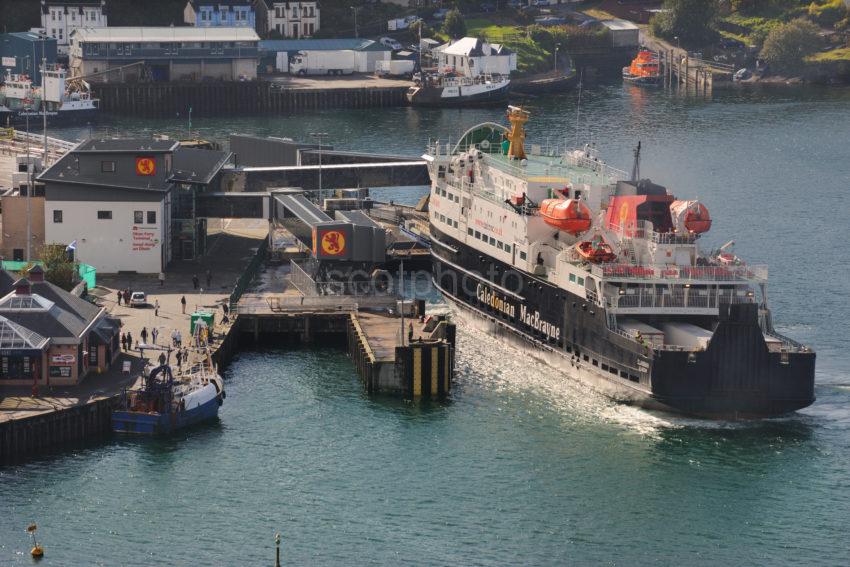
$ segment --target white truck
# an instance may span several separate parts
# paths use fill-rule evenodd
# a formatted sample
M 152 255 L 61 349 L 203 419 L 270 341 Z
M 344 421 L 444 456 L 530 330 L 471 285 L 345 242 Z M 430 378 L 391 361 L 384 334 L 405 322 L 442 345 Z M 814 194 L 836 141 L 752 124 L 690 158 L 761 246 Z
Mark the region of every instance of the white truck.
M 379 76 L 406 77 L 412 77 L 415 65 L 415 62 L 411 60 L 380 60 L 375 62 L 375 74 Z
M 296 75 L 345 75 L 352 74 L 356 68 L 356 53 L 351 50 L 335 50 L 333 51 L 300 51 L 291 57 L 289 63 L 289 73 Z

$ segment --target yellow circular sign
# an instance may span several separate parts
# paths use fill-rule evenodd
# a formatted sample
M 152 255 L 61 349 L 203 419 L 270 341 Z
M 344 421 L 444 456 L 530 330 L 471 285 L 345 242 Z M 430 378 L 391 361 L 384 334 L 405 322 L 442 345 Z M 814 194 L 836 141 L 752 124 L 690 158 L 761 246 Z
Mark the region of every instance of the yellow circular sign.
M 321 238 L 321 248 L 323 253 L 327 255 L 341 255 L 345 250 L 346 241 L 343 233 L 339 231 L 326 231 Z
M 137 158 L 136 163 L 136 170 L 138 175 L 147 176 L 155 174 L 155 161 L 151 158 L 143 157 L 145 158 Z

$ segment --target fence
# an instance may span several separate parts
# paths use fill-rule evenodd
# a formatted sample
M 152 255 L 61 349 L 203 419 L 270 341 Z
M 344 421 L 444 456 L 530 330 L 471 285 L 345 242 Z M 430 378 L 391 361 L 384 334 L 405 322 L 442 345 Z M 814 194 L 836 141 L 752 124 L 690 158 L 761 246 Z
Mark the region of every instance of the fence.
M 88 289 L 93 289 L 96 285 L 96 270 L 93 266 L 79 262 L 77 272 L 80 283 L 85 282 Z M 45 265 L 40 261 L 28 262 L 24 261 L 4 260 L 2 263 L 2 269 L 11 272 L 20 272 L 30 265 Z
M 237 280 L 229 299 L 230 308 L 233 309 L 256 275 L 265 259 L 268 248 L 268 239 L 264 239 L 258 248 L 250 262 Z

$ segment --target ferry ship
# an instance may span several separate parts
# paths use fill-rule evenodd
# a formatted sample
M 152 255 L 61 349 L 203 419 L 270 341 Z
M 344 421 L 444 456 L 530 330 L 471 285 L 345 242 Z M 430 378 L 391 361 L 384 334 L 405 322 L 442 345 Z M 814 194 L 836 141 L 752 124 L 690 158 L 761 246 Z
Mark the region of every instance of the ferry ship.
M 641 50 L 633 60 L 629 66 L 623 68 L 622 72 L 624 81 L 640 85 L 646 85 L 655 86 L 660 84 L 661 80 L 661 74 L 658 56 L 654 52 L 646 50 Z
M 416 106 L 471 106 L 503 103 L 507 98 L 510 88 L 510 77 L 498 74 L 483 74 L 472 77 L 441 74 L 426 74 L 414 75 L 414 86 L 410 87 L 406 95 L 409 102 Z
M 146 370 L 142 388 L 126 392 L 121 404 L 112 414 L 112 428 L 114 433 L 145 435 L 167 435 L 181 429 L 216 417 L 226 395 L 221 377 L 215 370 L 207 352 L 203 361 L 193 365 L 185 375 L 175 377 L 171 367 L 165 360 L 157 367 Z
M 99 109 L 99 100 L 92 97 L 89 84 L 81 80 L 66 80 L 67 69 L 59 65 L 49 64 L 42 68 L 42 86 L 34 85 L 32 79 L 26 75 L 13 74 L 8 71 L 0 91 L 0 125 L 24 123 L 28 119 L 35 123 L 40 123 L 46 113 L 48 121 L 53 124 L 85 121 L 94 119 Z
M 521 108 L 508 107 L 509 128 L 492 122 L 470 128 L 456 144 L 431 143 L 425 156 L 431 177 L 429 212 L 434 284 L 452 304 L 482 320 L 498 335 L 511 338 L 566 374 L 620 401 L 655 409 L 706 417 L 739 418 L 782 415 L 814 403 L 815 352 L 776 332 L 767 300 L 767 266 L 748 264 L 728 250 L 704 252 L 699 239 L 712 225 L 708 209 L 699 201 L 678 199 L 664 187 L 639 176 L 639 145 L 631 175 L 607 165 L 592 146 L 562 151 L 533 144 L 526 155 L 524 126 L 530 114 Z

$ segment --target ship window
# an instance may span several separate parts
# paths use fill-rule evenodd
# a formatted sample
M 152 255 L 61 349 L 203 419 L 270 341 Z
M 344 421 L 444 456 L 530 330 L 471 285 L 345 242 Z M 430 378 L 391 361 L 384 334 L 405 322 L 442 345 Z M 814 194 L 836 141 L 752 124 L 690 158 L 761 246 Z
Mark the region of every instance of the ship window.
M 603 363 L 601 365 L 601 369 L 604 371 L 608 371 L 609 368 L 607 364 Z
M 571 283 L 575 283 L 576 281 L 576 275 L 572 273 L 569 276 L 569 280 Z
M 481 234 L 480 232 L 476 230 L 474 234 L 475 234 L 475 238 L 479 239 L 481 238 Z
M 116 166 L 115 161 L 102 161 L 101 164 L 101 171 L 104 172 L 115 172 L 116 170 Z
M 525 260 L 527 259 L 527 256 L 525 252 L 521 251 L 520 254 L 520 259 L 524 261 Z
M 144 220 L 144 211 L 134 211 L 134 224 L 143 224 Z
M 596 359 L 592 359 L 592 362 L 593 366 L 599 366 L 598 360 Z
M 639 382 L 639 377 L 631 374 L 629 374 L 628 377 L 630 381 L 635 382 Z
M 617 369 L 613 367 L 609 367 L 609 373 L 614 374 L 612 375 L 616 375 L 618 374 Z
M 147 223 L 150 224 L 156 224 L 156 211 L 147 211 Z
M 503 245 L 502 245 L 501 241 L 497 241 L 496 245 L 498 249 L 502 250 L 503 249 Z
M 574 197 L 575 199 L 579 199 L 580 198 L 582 194 L 581 190 L 575 190 L 574 193 Z
M 628 374 L 624 371 L 621 370 L 620 373 L 619 372 L 621 378 L 628 378 Z
M 585 362 L 589 361 L 589 356 L 586 354 L 583 355 L 583 359 Z
M 467 230 L 468 235 L 472 236 L 474 233 L 473 229 L 469 228 Z
M 583 286 L 585 282 L 584 278 L 582 277 L 578 277 L 577 280 L 578 285 Z
M 495 238 L 491 236 L 490 238 L 489 236 L 489 241 L 490 245 L 495 246 Z
M 53 213 L 53 222 L 56 223 L 62 223 L 63 221 L 63 211 L 61 210 L 54 210 Z
M 103 210 L 99 210 L 98 212 L 97 210 L 97 218 L 100 220 L 111 220 L 112 218 L 112 211 Z

